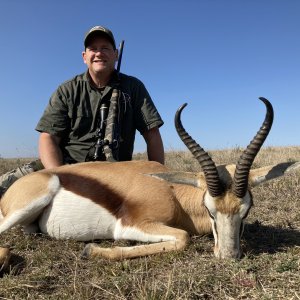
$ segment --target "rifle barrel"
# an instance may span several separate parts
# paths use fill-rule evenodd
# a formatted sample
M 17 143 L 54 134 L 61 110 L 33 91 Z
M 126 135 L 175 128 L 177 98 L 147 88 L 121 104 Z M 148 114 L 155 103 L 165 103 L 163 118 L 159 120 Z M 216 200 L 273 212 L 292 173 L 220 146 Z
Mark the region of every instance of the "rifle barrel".
M 119 54 L 118 59 L 117 70 L 118 74 L 120 72 L 122 57 L 124 44 L 124 40 L 122 40 L 119 47 Z

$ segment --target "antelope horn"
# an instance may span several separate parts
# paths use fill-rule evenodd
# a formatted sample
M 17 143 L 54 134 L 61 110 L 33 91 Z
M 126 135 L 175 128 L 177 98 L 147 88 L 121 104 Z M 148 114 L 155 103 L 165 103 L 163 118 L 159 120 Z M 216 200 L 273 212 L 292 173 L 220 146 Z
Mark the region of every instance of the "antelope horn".
M 204 173 L 208 189 L 211 196 L 216 197 L 222 194 L 223 190 L 220 180 L 218 172 L 215 164 L 212 159 L 204 149 L 200 147 L 200 145 L 196 143 L 183 127 L 181 121 L 181 113 L 183 109 L 187 106 L 187 102 L 178 109 L 175 115 L 175 126 L 178 134 L 180 138 L 187 147 L 198 161 Z
M 237 164 L 234 176 L 233 183 L 233 189 L 232 187 L 233 192 L 237 197 L 242 198 L 246 193 L 248 186 L 248 178 L 251 166 L 255 158 L 268 135 L 271 129 L 273 121 L 274 115 L 273 108 L 271 104 L 267 99 L 262 97 L 258 98 L 266 105 L 267 112 L 266 113 L 265 119 L 262 125 L 257 133 L 240 157 Z

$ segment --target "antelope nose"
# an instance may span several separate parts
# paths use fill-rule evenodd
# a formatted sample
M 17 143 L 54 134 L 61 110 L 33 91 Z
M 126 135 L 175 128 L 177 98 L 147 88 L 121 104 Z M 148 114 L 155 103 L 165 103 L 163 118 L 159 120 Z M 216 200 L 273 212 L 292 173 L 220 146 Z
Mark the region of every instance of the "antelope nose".
M 220 252 L 216 253 L 216 257 L 222 259 L 231 259 L 229 258 L 235 259 L 239 259 L 241 256 L 241 254 L 239 250 L 233 249 L 234 250 L 218 251 Z

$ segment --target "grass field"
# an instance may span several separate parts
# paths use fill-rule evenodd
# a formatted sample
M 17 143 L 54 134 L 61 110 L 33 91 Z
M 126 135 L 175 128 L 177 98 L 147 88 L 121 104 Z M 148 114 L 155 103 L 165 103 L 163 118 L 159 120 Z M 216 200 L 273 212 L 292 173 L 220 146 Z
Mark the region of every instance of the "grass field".
M 14 254 L 10 269 L 0 277 L 0 299 L 154 299 L 300 299 L 300 171 L 281 178 L 267 182 L 253 190 L 254 205 L 246 221 L 245 231 L 242 240 L 243 256 L 241 260 L 217 260 L 213 254 L 213 236 L 194 236 L 186 251 L 160 254 L 149 257 L 115 262 L 103 259 L 95 260 L 86 260 L 80 258 L 85 243 L 72 241 L 58 241 L 43 235 L 24 235 L 21 228 L 15 228 L 1 235 L 0 247 L 9 246 Z M 300 147 L 270 147 L 262 149 L 253 164 L 253 168 L 286 161 L 300 161 Z M 166 164 L 175 170 L 197 171 L 200 167 L 188 152 L 169 152 L 166 156 Z M 241 153 L 241 148 L 209 152 L 217 164 L 235 163 Z M 29 159 L 0 159 L 0 175 Z M 100 241 L 102 246 L 126 245 L 133 243 L 125 241 Z M 145 159 L 145 154 L 136 154 L 135 159 Z

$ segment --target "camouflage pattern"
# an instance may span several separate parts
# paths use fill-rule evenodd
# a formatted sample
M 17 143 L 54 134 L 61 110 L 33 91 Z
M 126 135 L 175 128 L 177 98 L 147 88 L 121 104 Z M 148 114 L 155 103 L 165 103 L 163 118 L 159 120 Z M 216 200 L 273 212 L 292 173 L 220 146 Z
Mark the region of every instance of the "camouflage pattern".
M 28 174 L 39 170 L 44 169 L 44 167 L 41 162 L 40 160 L 36 160 L 19 167 L 16 169 L 10 171 L 0 176 L 0 199 L 2 196 L 11 185 L 18 179 Z
M 115 88 L 112 92 L 112 96 L 111 97 L 109 110 L 106 122 L 104 141 L 108 141 L 108 143 L 104 145 L 103 150 L 104 153 L 107 161 L 116 161 L 118 160 L 118 156 L 117 152 L 118 144 L 119 142 L 117 137 L 118 133 L 116 133 L 116 128 L 118 128 L 117 124 L 118 120 L 118 111 L 120 94 L 120 90 Z

